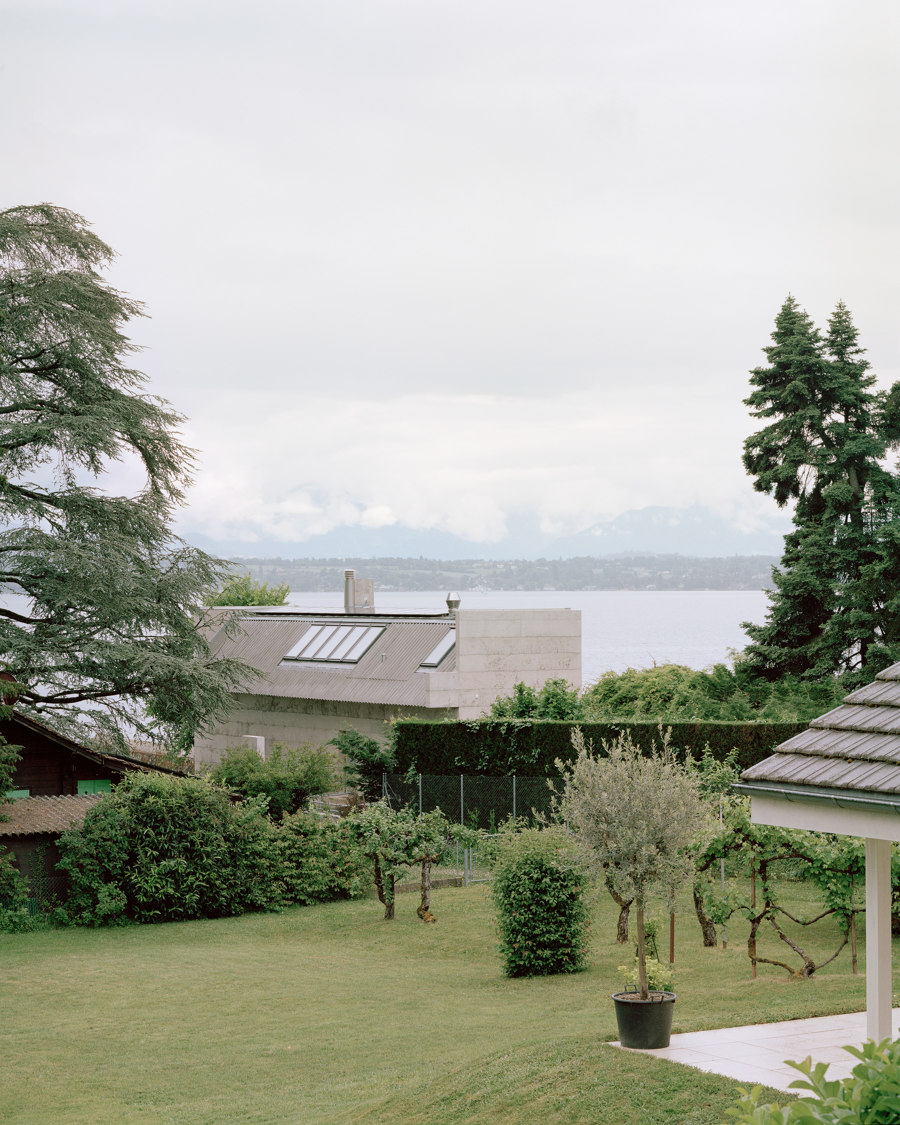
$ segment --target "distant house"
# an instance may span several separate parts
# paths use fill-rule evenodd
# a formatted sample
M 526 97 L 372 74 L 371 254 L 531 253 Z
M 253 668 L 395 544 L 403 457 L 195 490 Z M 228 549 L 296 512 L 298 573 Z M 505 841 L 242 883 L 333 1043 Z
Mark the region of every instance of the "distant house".
M 581 612 L 568 609 L 465 610 L 454 596 L 441 611 L 412 613 L 375 610 L 372 583 L 345 572 L 344 611 L 314 612 L 288 607 L 254 607 L 236 610 L 238 631 L 230 637 L 224 627 L 210 641 L 216 655 L 241 660 L 259 670 L 259 680 L 234 698 L 234 709 L 225 721 L 193 746 L 195 764 L 216 762 L 224 749 L 250 736 L 262 752 L 275 741 L 290 745 L 325 743 L 340 731 L 351 728 L 376 737 L 384 734 L 384 723 L 398 717 L 473 718 L 483 713 L 498 695 L 509 694 L 518 681 L 537 687 L 554 677 L 581 686 Z
M 85 746 L 55 731 L 29 716 L 14 712 L 10 718 L 0 721 L 0 738 L 20 748 L 20 758 L 16 766 L 8 803 L 0 805 L 0 847 L 9 847 L 21 872 L 29 881 L 36 897 L 58 899 L 64 894 L 65 878 L 54 869 L 59 857 L 57 842 L 61 832 L 81 825 L 89 809 L 127 774 L 138 772 L 179 772 L 165 767 L 103 753 Z

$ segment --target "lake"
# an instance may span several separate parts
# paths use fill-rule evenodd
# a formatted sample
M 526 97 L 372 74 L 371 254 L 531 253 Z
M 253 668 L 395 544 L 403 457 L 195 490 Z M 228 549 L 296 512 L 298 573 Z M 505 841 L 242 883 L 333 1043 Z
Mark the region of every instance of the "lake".
M 655 664 L 677 663 L 700 669 L 719 662 L 728 662 L 731 651 L 743 648 L 747 640 L 740 624 L 745 621 L 763 623 L 767 605 L 766 591 L 461 591 L 461 607 L 493 609 L 533 608 L 570 608 L 582 611 L 582 674 L 585 685 L 594 682 L 604 671 L 651 667 Z M 392 592 L 376 590 L 376 609 L 381 610 L 440 612 L 445 605 L 446 592 Z M 291 591 L 290 603 L 304 609 L 339 611 L 343 609 L 342 593 Z

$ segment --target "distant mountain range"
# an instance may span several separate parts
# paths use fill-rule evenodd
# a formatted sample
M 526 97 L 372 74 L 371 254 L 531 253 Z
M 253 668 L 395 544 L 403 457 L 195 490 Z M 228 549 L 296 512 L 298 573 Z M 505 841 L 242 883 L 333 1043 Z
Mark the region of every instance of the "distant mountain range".
M 219 539 L 188 530 L 181 531 L 187 541 L 211 553 L 230 558 L 332 559 L 337 558 L 396 558 L 522 560 L 603 557 L 640 553 L 722 558 L 734 555 L 781 556 L 784 534 L 790 527 L 787 515 L 776 513 L 771 525 L 745 530 L 698 504 L 687 508 L 651 507 L 630 510 L 572 536 L 554 537 L 541 533 L 534 522 L 524 518 L 510 521 L 507 535 L 495 542 L 476 542 L 445 532 L 414 529 L 399 525 L 381 528 L 341 527 L 326 534 L 292 542 L 265 537 L 251 543 L 232 539 Z

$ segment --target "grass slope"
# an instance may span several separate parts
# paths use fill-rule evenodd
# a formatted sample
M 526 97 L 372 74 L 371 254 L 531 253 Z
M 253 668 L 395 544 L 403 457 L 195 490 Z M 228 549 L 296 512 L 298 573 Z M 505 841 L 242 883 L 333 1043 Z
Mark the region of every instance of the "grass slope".
M 535 1120 L 619 1125 L 626 1120 L 712 1125 L 735 1098 L 736 1083 L 602 1045 L 617 1036 L 609 993 L 618 986 L 616 968 L 629 954 L 612 943 L 615 916 L 606 896 L 599 899 L 590 967 L 579 975 L 511 981 L 501 977 L 489 891 L 478 886 L 435 893 L 436 926 L 423 926 L 414 915 L 416 896 L 401 897 L 395 923 L 384 923 L 374 900 L 293 909 L 283 914 L 113 930 L 69 930 L 0 937 L 0 1046 L 4 1060 L 0 1120 L 26 1125 L 163 1121 L 178 1125 L 228 1125 L 240 1122 L 529 1122 Z M 679 926 L 676 1031 L 859 1010 L 865 1006 L 864 976 L 851 977 L 847 952 L 812 981 L 793 982 L 771 969 L 752 982 L 739 928 L 729 933 L 729 950 L 703 950 L 694 918 L 687 913 Z M 812 943 L 823 950 L 834 943 L 835 927 L 821 922 Z

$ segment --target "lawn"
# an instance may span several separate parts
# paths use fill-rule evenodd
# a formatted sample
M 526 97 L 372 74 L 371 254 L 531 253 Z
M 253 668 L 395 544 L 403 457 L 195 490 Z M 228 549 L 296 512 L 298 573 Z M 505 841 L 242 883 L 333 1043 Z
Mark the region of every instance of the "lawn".
M 235 919 L 104 930 L 77 929 L 0 936 L 0 1030 L 4 1063 L 0 1119 L 22 1125 L 148 1122 L 220 1125 L 239 1122 L 541 1122 L 553 1123 L 713 1125 L 736 1096 L 736 1083 L 603 1045 L 617 1036 L 610 994 L 618 985 L 616 967 L 629 955 L 614 943 L 614 912 L 605 895 L 598 899 L 589 969 L 579 975 L 510 981 L 500 974 L 489 889 L 480 885 L 435 892 L 436 925 L 422 925 L 415 916 L 416 896 L 401 896 L 396 921 L 385 924 L 375 900 L 336 903 Z M 702 949 L 696 922 L 687 911 L 678 923 L 676 1031 L 860 1010 L 865 1006 L 864 977 L 851 975 L 848 951 L 811 981 L 788 981 L 781 970 L 764 970 L 751 981 L 741 924 L 730 930 L 728 951 Z M 828 922 L 818 924 L 812 944 L 823 952 L 837 932 Z

